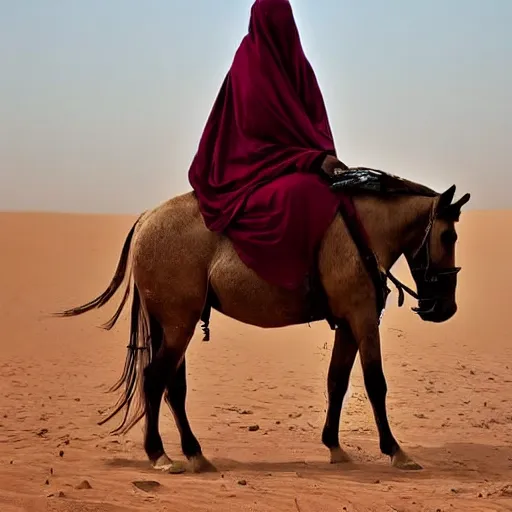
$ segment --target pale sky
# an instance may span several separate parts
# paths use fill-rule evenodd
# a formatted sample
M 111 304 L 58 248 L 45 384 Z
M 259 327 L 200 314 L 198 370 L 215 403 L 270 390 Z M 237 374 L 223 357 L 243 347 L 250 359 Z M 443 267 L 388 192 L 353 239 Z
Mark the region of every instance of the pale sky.
M 189 188 L 187 172 L 214 99 L 238 45 L 247 30 L 251 0 L 0 0 L 0 209 L 137 213 Z M 379 168 L 420 182 L 440 190 L 456 182 L 460 193 L 471 192 L 473 208 L 512 208 L 512 0 L 291 0 L 305 49 L 323 91 L 340 158 L 349 165 L 364 165 Z

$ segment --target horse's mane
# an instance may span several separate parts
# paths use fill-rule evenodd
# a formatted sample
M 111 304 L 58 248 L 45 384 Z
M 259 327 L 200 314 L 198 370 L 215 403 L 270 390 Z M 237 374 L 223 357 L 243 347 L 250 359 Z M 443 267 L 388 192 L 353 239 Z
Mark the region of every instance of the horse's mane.
M 352 168 L 335 178 L 331 184 L 332 190 L 346 191 L 349 193 L 361 193 L 381 195 L 414 195 L 428 197 L 435 197 L 440 194 L 426 186 L 382 171 L 369 168 L 357 167 L 359 168 Z

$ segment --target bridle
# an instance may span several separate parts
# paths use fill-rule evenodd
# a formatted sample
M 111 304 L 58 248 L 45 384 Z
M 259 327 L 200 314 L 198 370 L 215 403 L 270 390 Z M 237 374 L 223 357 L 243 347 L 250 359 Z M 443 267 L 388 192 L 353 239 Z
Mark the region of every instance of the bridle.
M 449 283 L 460 271 L 462 267 L 454 267 L 438 269 L 432 268 L 430 254 L 430 240 L 434 222 L 437 216 L 436 211 L 437 203 L 434 203 L 425 232 L 425 234 L 420 245 L 408 260 L 411 273 L 418 287 L 425 287 L 427 291 L 424 297 L 401 282 L 387 270 L 380 268 L 381 273 L 395 285 L 399 294 L 398 303 L 399 308 L 403 306 L 406 293 L 415 299 L 419 301 L 419 308 L 411 308 L 417 313 L 425 314 L 432 313 L 435 309 L 437 302 L 445 298 L 443 295 L 437 295 L 428 293 L 434 286 L 437 287 L 444 282 Z M 390 291 L 387 287 L 386 297 Z M 428 306 L 424 309 L 422 305 Z

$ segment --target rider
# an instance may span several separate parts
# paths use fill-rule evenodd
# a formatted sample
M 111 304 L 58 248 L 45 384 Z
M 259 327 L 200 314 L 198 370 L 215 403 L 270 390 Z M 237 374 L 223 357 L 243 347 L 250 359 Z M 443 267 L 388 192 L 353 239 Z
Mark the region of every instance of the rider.
M 332 135 L 322 95 L 312 68 L 303 51 L 289 0 L 256 0 L 252 7 L 248 34 L 242 40 L 212 109 L 189 172 L 189 178 L 207 227 L 211 230 L 229 237 L 242 260 L 269 282 L 291 289 L 300 286 L 311 265 L 321 239 L 337 211 L 339 199 L 329 188 L 329 182 L 322 177 L 338 175 L 348 167 L 337 159 Z

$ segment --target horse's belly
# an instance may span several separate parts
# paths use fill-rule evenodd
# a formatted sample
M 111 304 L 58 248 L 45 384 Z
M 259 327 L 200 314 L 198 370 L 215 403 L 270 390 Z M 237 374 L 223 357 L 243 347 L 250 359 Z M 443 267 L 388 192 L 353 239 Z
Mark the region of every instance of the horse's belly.
M 294 291 L 279 288 L 268 283 L 259 277 L 255 272 L 244 265 L 229 242 L 224 240 L 211 267 L 210 274 L 210 283 L 217 302 L 218 308 L 225 315 L 245 323 L 266 328 L 282 327 L 290 325 L 306 323 L 309 319 L 308 314 L 306 286 L 302 289 Z

